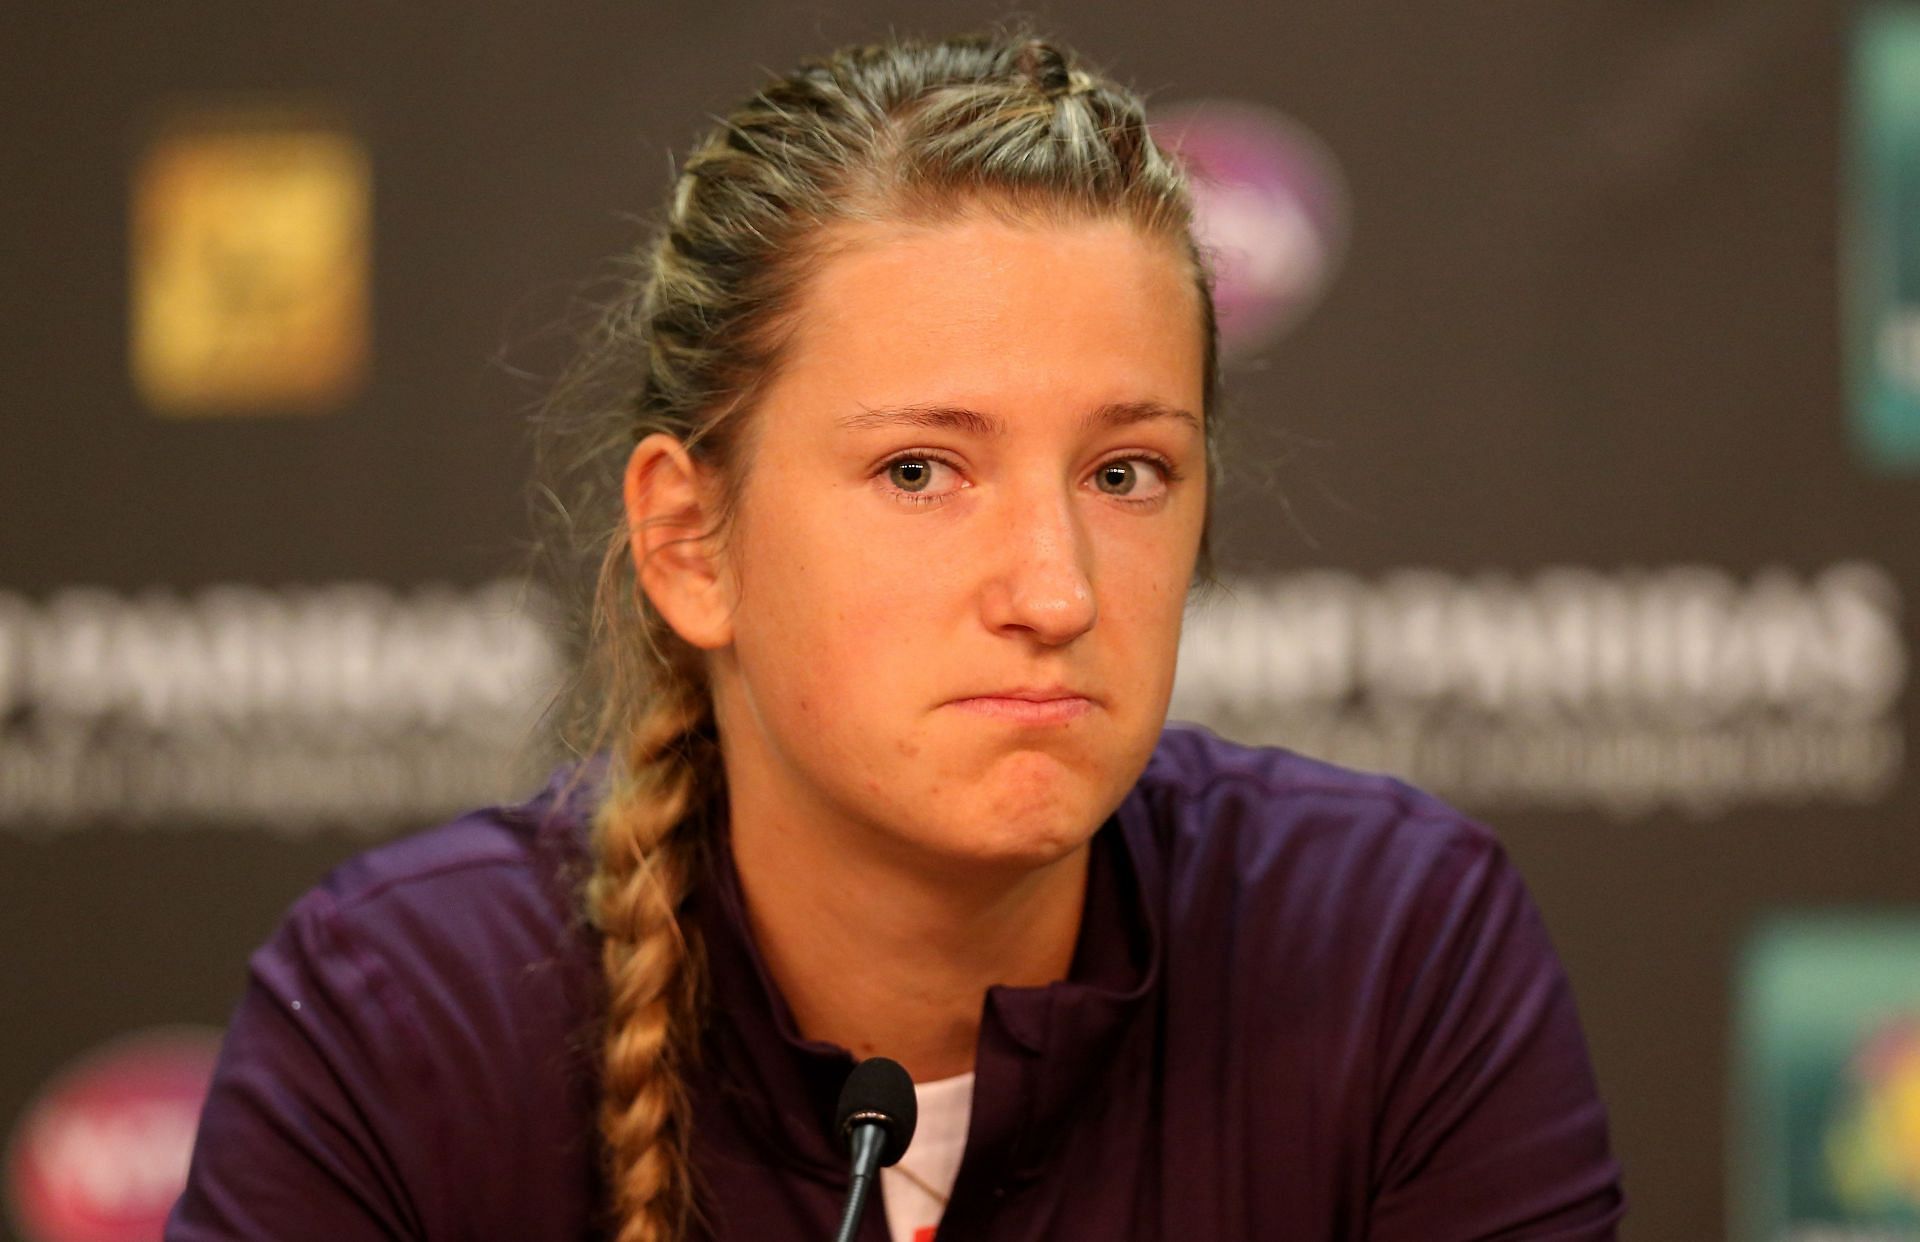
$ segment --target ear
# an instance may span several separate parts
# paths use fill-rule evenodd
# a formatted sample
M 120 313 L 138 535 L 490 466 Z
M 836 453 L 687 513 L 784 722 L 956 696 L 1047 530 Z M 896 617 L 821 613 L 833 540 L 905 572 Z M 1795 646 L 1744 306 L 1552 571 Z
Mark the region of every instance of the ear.
M 732 642 L 732 595 L 718 551 L 709 535 L 717 519 L 715 481 L 674 436 L 658 433 L 646 437 L 634 448 L 624 475 L 623 493 L 637 578 L 648 598 L 675 632 L 696 648 L 713 650 Z

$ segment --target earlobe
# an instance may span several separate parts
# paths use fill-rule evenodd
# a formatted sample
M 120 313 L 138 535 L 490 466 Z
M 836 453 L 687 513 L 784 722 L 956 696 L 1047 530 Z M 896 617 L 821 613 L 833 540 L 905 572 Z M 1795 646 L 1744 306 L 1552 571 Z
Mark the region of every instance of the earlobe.
M 661 432 L 643 438 L 630 456 L 622 485 L 632 554 L 639 583 L 653 605 L 677 634 L 695 647 L 712 651 L 731 643 L 731 598 L 712 532 L 718 516 L 714 509 L 715 490 L 706 469 L 696 462 L 677 439 Z

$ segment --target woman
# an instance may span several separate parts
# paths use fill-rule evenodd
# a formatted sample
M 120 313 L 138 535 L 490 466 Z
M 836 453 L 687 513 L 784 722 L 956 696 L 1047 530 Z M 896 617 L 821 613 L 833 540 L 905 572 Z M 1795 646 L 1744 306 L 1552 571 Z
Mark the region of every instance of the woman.
M 1038 40 L 972 39 L 851 49 L 771 83 L 723 122 L 687 160 L 633 300 L 605 343 L 641 371 L 617 412 L 624 521 L 603 562 L 589 668 L 611 770 L 589 764 L 525 807 L 482 813 L 351 862 L 301 902 L 263 950 L 230 1032 L 170 1238 L 826 1238 L 839 1212 L 846 1162 L 824 1120 L 855 1057 L 892 1056 L 921 1084 L 923 1129 L 862 1237 L 988 1239 L 1605 1238 L 1621 1212 L 1616 1171 L 1566 983 L 1521 884 L 1488 834 L 1405 785 L 1164 725 L 1183 605 L 1203 561 L 1215 410 L 1213 315 L 1180 175 L 1148 137 L 1137 100 Z

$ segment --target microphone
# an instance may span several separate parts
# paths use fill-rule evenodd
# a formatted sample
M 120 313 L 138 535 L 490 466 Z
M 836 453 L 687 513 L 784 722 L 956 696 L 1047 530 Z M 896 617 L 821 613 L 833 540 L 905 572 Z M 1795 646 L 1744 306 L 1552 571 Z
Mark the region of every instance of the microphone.
M 917 1122 L 917 1103 L 910 1075 L 896 1062 L 883 1056 L 859 1061 L 845 1082 L 836 1109 L 836 1130 L 847 1145 L 853 1165 L 846 1206 L 834 1242 L 853 1242 L 878 1169 L 895 1164 L 906 1152 Z

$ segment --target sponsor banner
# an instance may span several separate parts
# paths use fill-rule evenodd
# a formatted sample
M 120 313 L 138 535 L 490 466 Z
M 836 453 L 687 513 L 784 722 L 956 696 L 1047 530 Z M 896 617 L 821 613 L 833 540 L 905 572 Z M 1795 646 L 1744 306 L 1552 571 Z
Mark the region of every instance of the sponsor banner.
M 1732 1219 L 1747 1242 L 1889 1242 L 1920 1237 L 1920 916 L 1837 916 L 1785 918 L 1764 929 L 1749 948 L 1741 981 Z
M 230 825 L 290 834 L 330 827 L 372 835 L 526 792 L 542 773 L 546 752 L 538 731 L 539 715 L 560 681 L 563 657 L 543 600 L 518 582 L 502 581 L 471 589 L 425 587 L 403 593 L 361 582 L 277 589 L 227 584 L 184 596 L 165 591 L 129 596 L 92 588 L 67 588 L 40 602 L 0 592 L 0 832 L 43 834 L 102 824 L 138 827 Z
M 9 1142 L 6 1160 L 7 1199 L 11 1217 L 22 1242 L 152 1242 L 160 1237 L 165 1219 L 185 1185 L 195 1132 L 219 1046 L 220 1032 L 180 1026 L 141 1031 L 100 1047 L 57 1074 L 26 1109 Z
M 1281 745 L 1349 766 L 1392 773 L 1470 809 L 1599 809 L 1630 818 L 1668 807 L 1710 816 L 1740 804 L 1878 803 L 1898 785 L 1905 749 L 1898 707 L 1909 665 L 1896 581 L 1879 566 L 1856 561 L 1805 575 L 1776 567 L 1743 579 L 1711 565 L 1608 571 L 1568 566 L 1519 575 L 1407 569 L 1372 578 L 1334 569 L 1242 579 L 1195 605 L 1184 632 L 1172 713 L 1246 741 Z
M 176 416 L 328 410 L 340 406 L 362 387 L 370 348 L 371 160 L 356 137 L 334 122 L 281 109 L 183 111 L 156 127 L 134 169 L 130 218 L 130 363 L 135 387 L 153 411 Z
M 1866 9 L 1855 28 L 1852 64 L 1852 169 L 1848 228 L 1850 384 L 1856 446 L 1870 465 L 1883 469 L 1920 470 L 1920 6 L 1881 4 Z
M 1301 124 L 1266 106 L 1242 101 L 1201 100 L 1154 112 L 1153 135 L 1179 158 L 1192 175 L 1196 238 L 1211 263 L 1222 354 L 1229 359 L 1251 355 L 1273 342 L 1312 309 L 1332 279 L 1345 250 L 1349 217 L 1346 183 L 1330 150 Z

